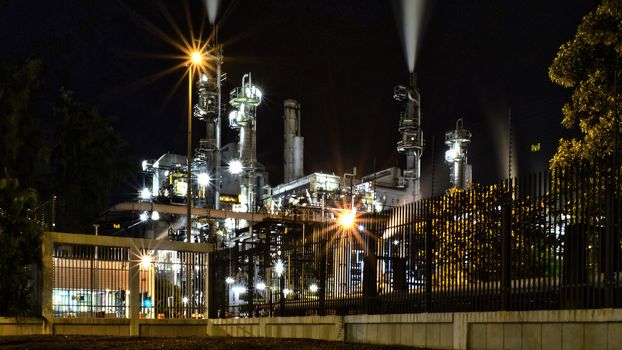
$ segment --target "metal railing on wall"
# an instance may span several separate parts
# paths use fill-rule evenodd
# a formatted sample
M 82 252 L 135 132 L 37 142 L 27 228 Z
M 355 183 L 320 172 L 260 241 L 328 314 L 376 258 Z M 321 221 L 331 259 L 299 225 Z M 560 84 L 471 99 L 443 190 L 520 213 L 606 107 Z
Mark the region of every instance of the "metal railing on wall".
M 212 317 L 242 316 L 481 311 L 597 308 L 622 306 L 620 214 L 622 193 L 619 161 L 581 164 L 568 168 L 511 179 L 490 186 L 472 185 L 468 191 L 450 191 L 445 195 L 413 203 L 385 212 L 360 216 L 352 227 L 344 228 L 334 223 L 290 225 L 280 224 L 269 225 L 251 241 L 238 243 L 216 254 L 219 268 L 213 270 L 215 293 Z

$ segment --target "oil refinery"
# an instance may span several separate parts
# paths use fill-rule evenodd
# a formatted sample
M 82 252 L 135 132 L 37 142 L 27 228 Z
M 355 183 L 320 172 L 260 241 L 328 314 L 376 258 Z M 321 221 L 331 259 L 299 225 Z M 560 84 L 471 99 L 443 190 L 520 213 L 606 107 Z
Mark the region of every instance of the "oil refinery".
M 256 134 L 258 121 L 256 111 L 261 108 L 262 92 L 249 72 L 240 78 L 240 84 L 227 94 L 221 90 L 227 75 L 222 71 L 223 59 L 223 45 L 215 42 L 206 47 L 204 55 L 214 64 L 213 69 L 197 70 L 192 91 L 192 117 L 205 127 L 198 145 L 192 145 L 191 157 L 169 153 L 142 162 L 144 187 L 140 189 L 135 203 L 119 203 L 112 208 L 100 219 L 104 227 L 130 212 L 133 217 L 127 225 L 115 225 L 110 233 L 136 235 L 160 239 L 167 238 L 192 242 L 218 241 L 227 246 L 259 220 L 248 221 L 248 214 L 254 214 L 254 218 L 269 216 L 292 217 L 301 213 L 316 221 L 334 220 L 339 211 L 355 211 L 359 213 L 380 212 L 422 199 L 421 182 L 421 158 L 425 147 L 422 128 L 421 99 L 415 74 L 411 72 L 408 85 L 396 85 L 392 95 L 402 108 L 402 112 L 395 119 L 395 125 L 400 135 L 395 148 L 404 158 L 405 168 L 392 167 L 369 174 L 359 175 L 355 167 L 351 173 L 340 174 L 320 172 L 304 173 L 304 138 L 301 132 L 301 124 L 304 120 L 304 109 L 296 99 L 283 100 L 283 184 L 270 185 L 268 172 L 257 156 Z M 471 167 L 467 162 L 467 146 L 471 140 L 471 133 L 463 128 L 463 120 L 459 119 L 454 130 L 445 134 L 445 143 L 448 148 L 445 154 L 452 187 L 465 190 L 471 179 Z M 237 134 L 237 139 L 223 144 L 222 127 L 228 127 Z M 191 215 L 192 221 L 188 223 L 187 214 L 201 209 L 206 215 Z M 181 207 L 187 207 L 186 215 L 181 214 Z M 222 123 L 226 114 L 229 123 Z

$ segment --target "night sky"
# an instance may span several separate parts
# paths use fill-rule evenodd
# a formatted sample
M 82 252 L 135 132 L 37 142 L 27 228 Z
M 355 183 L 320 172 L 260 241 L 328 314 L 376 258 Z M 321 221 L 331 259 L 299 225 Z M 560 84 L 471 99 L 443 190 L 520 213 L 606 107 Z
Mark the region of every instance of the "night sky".
M 246 72 L 252 72 L 253 81 L 262 89 L 265 98 L 258 112 L 257 157 L 269 169 L 272 186 L 281 182 L 283 174 L 282 100 L 294 97 L 302 104 L 302 133 L 305 138 L 305 172 L 322 171 L 340 175 L 356 166 L 360 175 L 403 163 L 396 151 L 400 105 L 392 99 L 393 86 L 408 83 L 408 68 L 395 15 L 397 8 L 391 1 L 277 0 L 222 1 L 219 14 L 225 58 L 223 69 L 229 76 L 223 91 L 224 101 Z M 443 134 L 453 128 L 457 118 L 464 117 L 464 127 L 474 132 L 469 157 L 475 182 L 490 183 L 507 176 L 508 109 L 512 111 L 514 155 L 518 160 L 512 175 L 545 170 L 560 137 L 574 134 L 561 128 L 561 107 L 570 93 L 549 81 L 547 71 L 560 45 L 573 37 L 581 18 L 596 7 L 596 1 L 563 0 L 491 1 L 442 0 L 428 3 L 417 53 L 416 68 L 422 100 L 423 129 L 426 142 L 422 164 L 424 196 L 431 194 L 432 146 L 435 137 L 435 187 L 437 195 L 448 186 L 448 168 L 443 161 Z M 61 85 L 74 91 L 77 100 L 97 106 L 102 113 L 116 117 L 114 126 L 128 142 L 125 154 L 136 165 L 143 159 L 154 159 L 167 151 L 186 154 L 186 82 L 175 88 L 184 71 L 180 70 L 159 79 L 151 78 L 178 63 L 160 56 L 180 53 L 148 27 L 147 22 L 174 38 L 178 36 L 164 15 L 168 13 L 188 38 L 189 34 L 185 11 L 187 7 L 196 34 L 204 20 L 207 34 L 207 14 L 201 1 L 193 1 L 184 6 L 181 1 L 0 1 L 0 63 L 15 64 L 28 57 L 40 57 L 45 63 L 44 92 L 52 95 Z M 223 120 L 224 144 L 236 139 Z M 195 122 L 195 142 L 205 134 L 199 122 Z M 541 143 L 541 152 L 530 152 L 531 144 Z

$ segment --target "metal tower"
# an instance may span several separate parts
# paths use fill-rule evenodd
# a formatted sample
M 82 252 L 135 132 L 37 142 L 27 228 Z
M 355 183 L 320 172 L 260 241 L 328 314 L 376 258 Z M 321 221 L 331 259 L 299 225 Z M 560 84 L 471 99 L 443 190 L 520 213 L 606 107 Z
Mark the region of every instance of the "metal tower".
M 230 92 L 230 105 L 235 108 L 229 115 L 229 121 L 230 127 L 239 131 L 239 159 L 234 161 L 237 163 L 235 167 L 231 166 L 230 170 L 233 174 L 238 173 L 244 179 L 241 183 L 241 210 L 249 212 L 254 211 L 255 203 L 255 186 L 256 152 L 256 107 L 261 103 L 262 97 L 262 93 L 257 87 L 252 84 L 251 73 L 243 75 L 241 87 L 236 88 Z
M 303 175 L 303 155 L 304 139 L 301 135 L 300 112 L 300 105 L 296 100 L 290 99 L 284 100 L 284 113 L 283 117 L 284 121 L 284 177 L 283 184 L 301 178 Z
M 448 147 L 448 149 L 445 153 L 445 160 L 450 166 L 450 180 L 452 187 L 465 190 L 467 186 L 467 181 L 471 181 L 471 170 L 470 165 L 467 164 L 467 147 L 470 141 L 472 135 L 470 131 L 463 129 L 463 119 L 461 118 L 456 121 L 456 129 L 445 134 L 445 143 Z
M 423 133 L 421 127 L 421 114 L 420 95 L 416 86 L 416 77 L 413 72 L 410 77 L 410 84 L 408 87 L 399 85 L 394 88 L 394 99 L 400 102 L 404 103 L 404 110 L 400 113 L 399 131 L 401 135 L 401 139 L 397 142 L 397 151 L 406 155 L 406 168 L 403 174 L 408 183 L 408 188 L 412 196 L 411 198 L 405 198 L 406 202 L 413 202 L 421 199 L 420 180 L 421 169 L 420 166 L 424 143 L 423 140 Z

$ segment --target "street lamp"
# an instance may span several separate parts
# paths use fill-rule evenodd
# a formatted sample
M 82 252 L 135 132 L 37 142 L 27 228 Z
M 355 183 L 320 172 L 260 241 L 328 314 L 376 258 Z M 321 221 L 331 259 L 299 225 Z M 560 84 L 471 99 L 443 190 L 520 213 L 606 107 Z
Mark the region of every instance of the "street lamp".
M 192 87 L 193 83 L 192 82 L 195 69 L 200 68 L 203 63 L 203 55 L 199 50 L 195 50 L 190 53 L 190 57 L 188 69 L 188 106 L 187 123 L 188 127 L 187 146 L 187 218 L 186 235 L 188 240 L 191 241 L 192 219 L 191 213 L 192 199 Z

